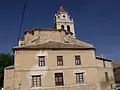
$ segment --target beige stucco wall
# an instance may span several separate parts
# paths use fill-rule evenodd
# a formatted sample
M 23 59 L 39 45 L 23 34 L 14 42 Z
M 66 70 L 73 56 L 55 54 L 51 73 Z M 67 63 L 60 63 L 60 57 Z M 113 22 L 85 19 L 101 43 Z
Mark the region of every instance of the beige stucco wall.
M 103 64 L 103 60 L 96 59 L 96 61 L 95 61 L 97 66 L 102 67 L 104 67 Z M 105 63 L 105 67 L 113 67 L 112 66 L 112 62 L 108 61 L 104 61 Z
M 25 36 L 24 39 L 25 37 L 25 44 L 28 45 L 37 44 L 44 43 L 50 41 L 63 42 L 64 42 L 65 32 L 63 31 L 59 32 L 61 31 L 55 30 L 57 31 L 53 30 L 55 31 L 49 30 L 37 30 L 33 31 L 34 33 L 34 35 L 32 35 L 32 34 L 28 32 Z
M 52 50 L 47 51 L 43 51 L 37 50 L 39 51 L 16 51 L 15 54 L 15 61 L 16 79 L 17 81 L 22 82 L 21 88 L 31 88 L 30 84 L 31 80 L 31 75 L 42 75 L 43 79 L 42 82 L 43 80 L 42 86 L 45 87 L 54 87 L 55 85 L 54 77 L 54 73 L 61 72 L 63 72 L 64 76 L 64 82 L 65 86 L 74 85 L 76 85 L 76 80 L 75 73 L 84 72 L 85 82 L 85 84 L 96 84 L 98 82 L 97 75 L 97 69 L 95 68 L 95 64 L 94 51 L 90 50 L 88 51 L 82 50 L 76 51 L 72 50 L 64 51 L 63 50 L 59 51 L 50 51 Z M 37 56 L 41 56 L 39 55 L 44 56 L 46 56 L 45 62 L 47 64 L 43 67 L 38 66 L 38 60 Z M 74 56 L 76 55 L 80 55 L 81 57 L 81 65 L 77 66 L 75 64 L 75 60 Z M 57 56 L 63 56 L 63 66 L 57 66 Z M 18 83 L 16 83 L 16 87 L 18 87 Z M 20 80 L 20 81 L 18 80 L 19 78 Z M 70 79 L 72 80 L 69 80 Z M 93 80 L 94 79 L 96 80 Z M 49 83 L 50 82 L 52 83 Z M 26 87 L 27 86 L 29 87 Z
M 110 89 L 111 90 L 111 86 L 112 84 L 112 88 L 115 88 L 115 82 L 114 84 L 115 80 L 114 82 L 114 77 L 112 68 L 98 68 L 98 70 L 99 78 L 98 76 L 101 87 L 101 90 L 103 90 Z M 110 82 L 106 83 L 105 75 L 105 72 L 108 72 L 109 81 Z
M 26 90 L 30 89 L 34 90 L 36 88 L 32 88 L 31 85 L 31 79 L 32 75 L 42 75 L 42 88 L 56 88 L 55 85 L 54 73 L 63 72 L 64 82 L 64 87 L 73 86 L 71 87 L 75 86 L 74 89 L 79 87 L 76 84 L 76 78 L 75 73 L 84 72 L 84 80 L 85 82 L 81 87 L 86 86 L 86 88 L 82 90 L 88 90 L 87 88 L 89 87 L 89 89 L 94 90 L 108 90 L 108 88 L 106 89 L 107 88 L 102 85 L 101 86 L 101 82 L 105 81 L 105 72 L 108 72 L 110 78 L 111 77 L 115 78 L 113 77 L 113 73 L 111 65 L 111 62 L 107 62 L 106 60 L 106 66 L 108 67 L 104 68 L 103 65 L 102 60 L 99 60 L 95 58 L 94 51 L 92 50 L 58 50 L 60 51 L 54 50 L 18 50 L 20 51 L 15 51 L 15 87 L 16 89 L 21 88 L 21 90 Z M 38 56 L 45 56 L 45 64 L 47 64 L 43 67 L 38 66 Z M 75 64 L 75 60 L 74 56 L 76 55 L 80 55 L 81 57 L 81 65 L 77 66 Z M 63 66 L 57 66 L 57 56 L 63 56 Z M 5 87 L 8 86 L 6 81 L 4 82 L 6 83 Z M 9 73 L 8 71 L 5 72 Z M 91 88 L 93 88 L 94 86 L 94 89 Z M 112 90 L 114 89 L 109 89 Z M 89 84 L 90 86 L 88 86 Z M 93 87 L 92 86 L 93 84 Z M 96 88 L 98 89 L 95 89 Z
M 29 51 L 29 50 L 24 51 L 20 50 L 22 51 L 16 51 L 15 54 L 15 69 L 23 69 L 30 70 L 34 68 L 34 67 L 37 68 L 41 68 L 39 67 L 38 66 L 38 56 L 41 55 L 45 55 L 46 57 L 45 56 L 46 60 L 46 66 L 44 66 L 48 69 L 56 69 L 61 68 L 57 66 L 57 56 L 63 56 L 63 63 L 64 61 L 63 65 L 64 64 L 62 68 L 70 68 L 85 67 L 91 67 L 96 65 L 95 62 L 94 51 L 90 50 L 87 51 L 87 50 L 76 51 L 72 50 L 64 51 L 60 50 L 62 51 L 39 51 L 41 50 L 35 51 Z M 81 64 L 80 66 L 76 66 L 75 63 L 75 55 L 80 55 L 81 57 Z M 27 65 L 25 64 L 28 63 Z
M 4 90 L 13 90 L 14 86 L 14 69 L 12 69 L 6 70 L 5 68 L 4 73 Z
M 91 69 L 89 68 L 85 69 L 87 68 L 82 68 L 81 70 L 79 69 L 75 70 L 77 69 L 72 69 L 62 70 L 64 69 L 58 70 L 52 70 L 46 71 L 48 70 L 42 71 L 34 71 L 36 70 L 30 71 L 23 71 L 25 72 L 21 71 L 16 71 L 16 75 L 17 73 L 16 77 L 17 81 L 16 80 L 17 84 L 16 82 L 16 88 L 20 87 L 18 85 L 18 83 L 22 83 L 21 85 L 21 89 L 26 89 L 24 88 L 28 89 L 32 88 L 33 89 L 31 86 L 31 76 L 34 75 L 42 75 L 42 87 L 44 88 L 48 88 L 55 87 L 55 82 L 54 73 L 58 73 L 63 72 L 64 78 L 64 86 L 75 86 L 76 84 L 76 78 L 75 73 L 78 72 L 85 72 L 84 75 L 85 81 L 84 79 L 85 83 L 84 85 L 95 85 L 95 83 L 97 79 L 96 75 L 97 73 L 96 69 Z M 94 77 L 94 80 L 95 78 L 94 82 L 92 82 Z M 95 73 L 90 73 L 93 72 Z M 20 77 L 20 81 L 19 79 Z

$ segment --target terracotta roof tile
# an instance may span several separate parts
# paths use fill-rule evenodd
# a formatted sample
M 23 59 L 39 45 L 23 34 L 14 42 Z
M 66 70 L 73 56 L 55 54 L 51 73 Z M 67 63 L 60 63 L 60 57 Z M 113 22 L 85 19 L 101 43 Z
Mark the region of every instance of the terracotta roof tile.
M 42 44 L 35 45 L 25 46 L 18 47 L 14 47 L 13 50 L 24 49 L 68 49 L 66 50 L 71 49 L 96 49 L 93 47 L 85 46 L 81 45 L 71 44 L 67 44 L 59 42 L 49 41 L 49 42 Z

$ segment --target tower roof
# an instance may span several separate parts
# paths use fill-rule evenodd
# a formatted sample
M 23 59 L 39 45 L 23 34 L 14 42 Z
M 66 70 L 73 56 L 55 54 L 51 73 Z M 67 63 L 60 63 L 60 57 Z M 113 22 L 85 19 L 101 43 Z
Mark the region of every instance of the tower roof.
M 63 7 L 61 6 L 57 13 L 58 14 L 63 13 L 67 13 Z

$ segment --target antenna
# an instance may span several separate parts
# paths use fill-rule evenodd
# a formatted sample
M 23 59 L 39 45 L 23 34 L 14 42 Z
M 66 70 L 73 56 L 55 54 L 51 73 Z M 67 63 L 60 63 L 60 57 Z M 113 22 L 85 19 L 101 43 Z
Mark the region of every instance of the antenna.
M 19 31 L 18 36 L 18 40 L 21 36 L 21 33 L 23 25 L 24 17 L 24 16 L 26 9 L 26 1 L 28 0 L 24 0 L 24 5 L 22 14 L 21 18 Z
M 104 58 L 104 56 L 105 55 L 101 54 L 101 57 Z

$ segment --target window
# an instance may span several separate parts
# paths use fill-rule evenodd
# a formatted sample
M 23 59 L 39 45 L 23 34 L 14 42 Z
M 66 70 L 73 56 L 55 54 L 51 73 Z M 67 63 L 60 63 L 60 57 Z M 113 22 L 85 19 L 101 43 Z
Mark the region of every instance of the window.
M 81 65 L 81 59 L 79 55 L 77 56 L 75 56 L 75 64 L 77 65 Z
M 65 18 L 65 15 L 62 16 Z
M 109 82 L 109 79 L 108 72 L 105 72 L 105 76 L 106 82 Z
M 64 25 L 61 25 L 61 29 L 64 29 Z
M 55 73 L 55 85 L 58 86 L 64 85 L 63 78 L 63 73 Z
M 41 75 L 34 75 L 36 76 L 32 76 L 32 87 L 40 87 L 41 85 Z
M 45 56 L 40 56 L 38 57 L 39 59 L 39 66 L 45 66 Z
M 70 27 L 71 26 L 67 25 L 67 31 L 70 32 Z
M 106 67 L 105 60 L 103 60 L 103 67 Z
M 63 56 L 57 56 L 57 65 L 59 66 L 63 66 Z
M 84 83 L 83 73 L 76 73 L 76 82 L 77 84 L 81 84 Z

